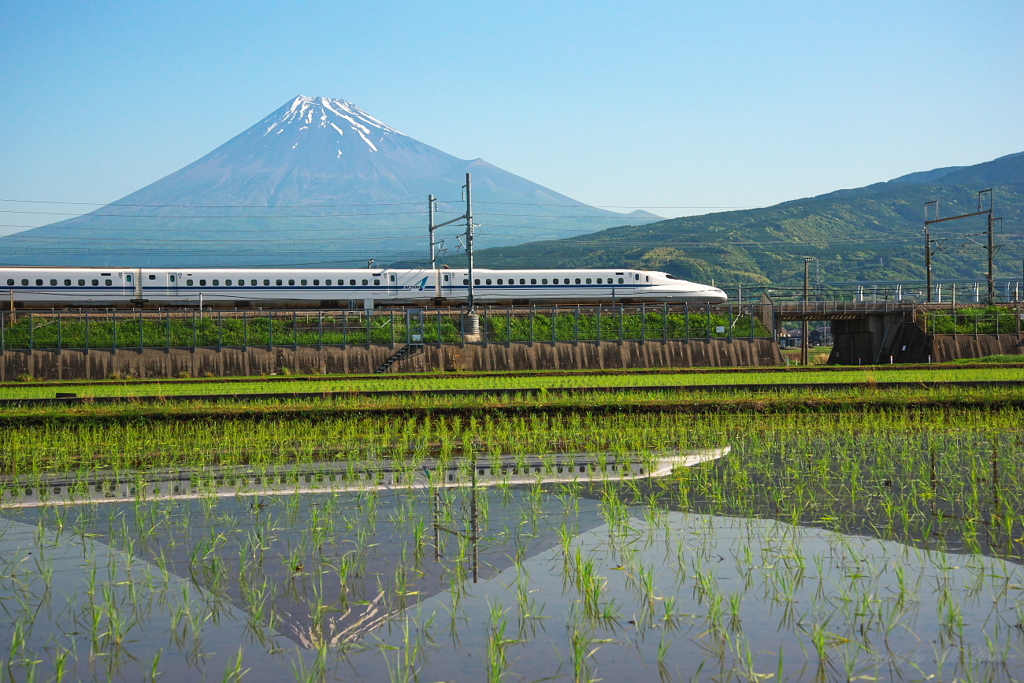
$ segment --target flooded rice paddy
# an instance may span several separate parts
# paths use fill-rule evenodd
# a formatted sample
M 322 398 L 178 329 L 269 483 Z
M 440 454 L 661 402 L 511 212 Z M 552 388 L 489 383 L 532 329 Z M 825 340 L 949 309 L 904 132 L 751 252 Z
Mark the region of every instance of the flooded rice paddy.
M 1024 534 L 1021 501 L 1024 449 L 1013 419 L 983 419 L 963 428 L 940 421 L 910 429 L 859 429 L 852 423 L 815 429 L 775 416 L 772 422 L 734 425 L 727 437 L 704 435 L 705 448 L 668 452 L 538 454 L 418 459 L 408 467 L 382 460 L 254 467 L 8 477 L 0 494 L 0 636 L 8 646 L 3 675 L 13 680 L 636 680 L 1016 680 L 1024 669 Z M 679 424 L 677 430 L 700 430 L 700 424 Z

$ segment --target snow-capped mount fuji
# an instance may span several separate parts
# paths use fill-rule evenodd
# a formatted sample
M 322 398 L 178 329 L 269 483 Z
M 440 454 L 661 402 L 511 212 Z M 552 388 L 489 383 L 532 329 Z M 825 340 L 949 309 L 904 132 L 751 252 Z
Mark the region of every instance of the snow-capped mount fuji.
M 440 199 L 438 223 L 463 213 L 464 205 L 459 202 L 467 171 L 473 174 L 474 212 L 481 247 L 508 246 L 538 239 L 568 237 L 620 225 L 650 222 L 657 217 L 643 212 L 624 215 L 591 207 L 480 160 L 462 160 L 403 134 L 343 99 L 298 96 L 259 122 L 195 162 L 115 202 L 89 214 L 0 239 L 7 262 L 46 265 L 259 265 L 334 264 L 350 267 L 371 258 L 379 262 L 422 261 L 427 257 L 427 196 L 432 194 Z M 438 234 L 446 240 L 448 255 L 455 255 L 457 226 Z

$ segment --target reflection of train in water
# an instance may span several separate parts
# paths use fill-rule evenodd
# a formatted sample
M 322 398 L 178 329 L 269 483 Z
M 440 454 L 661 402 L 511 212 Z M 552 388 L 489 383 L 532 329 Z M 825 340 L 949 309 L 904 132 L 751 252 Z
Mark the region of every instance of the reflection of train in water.
M 445 461 L 426 459 L 411 467 L 401 461 L 331 462 L 267 467 L 211 467 L 200 470 L 157 470 L 146 472 L 92 472 L 85 478 L 78 474 L 31 477 L 0 477 L 0 509 L 43 506 L 109 502 L 142 499 L 183 499 L 351 491 L 448 488 L 544 483 L 648 479 L 668 476 L 675 470 L 717 460 L 727 455 L 731 446 L 717 448 L 654 452 L 646 454 L 579 453 L 575 454 L 482 456 L 476 459 L 457 458 Z
M 244 308 L 254 306 L 310 306 L 337 307 L 354 301 L 368 308 L 380 303 L 458 305 L 467 298 L 470 282 L 466 269 L 221 269 L 0 267 L 0 288 L 8 290 L 11 300 L 19 307 L 49 308 L 71 306 L 110 307 L 148 304 L 154 306 L 210 305 Z M 476 303 L 507 303 L 633 302 L 648 301 L 701 304 L 725 303 L 727 294 L 715 287 L 686 281 L 662 272 L 625 269 L 505 270 L 474 269 L 473 296 Z

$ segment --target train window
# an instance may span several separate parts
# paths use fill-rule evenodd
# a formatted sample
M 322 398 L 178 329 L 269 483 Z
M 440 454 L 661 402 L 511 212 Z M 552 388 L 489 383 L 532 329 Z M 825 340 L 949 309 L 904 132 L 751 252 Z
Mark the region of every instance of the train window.
M 169 281 L 172 282 L 172 283 L 176 281 L 176 276 L 172 274 L 169 277 Z
M 555 285 L 559 284 L 559 280 L 560 279 L 556 278 L 552 281 Z
M 225 286 L 232 286 L 232 280 L 229 279 L 225 281 Z
M 623 284 L 624 282 L 623 278 L 619 277 L 621 278 L 618 278 L 618 284 Z
M 7 285 L 9 286 L 13 286 L 15 284 L 15 280 L 13 279 L 8 279 L 7 281 Z
M 78 285 L 81 286 L 85 286 L 85 280 L 83 279 L 79 279 L 78 281 Z
M 132 274 L 131 276 L 130 274 L 126 276 L 126 282 L 132 282 Z
M 492 284 L 492 280 L 490 279 L 486 279 L 486 285 L 490 285 Z
M 107 278 L 104 282 L 105 286 L 112 286 L 112 280 L 108 279 Z
M 521 285 L 525 285 L 526 284 L 526 280 L 524 279 L 520 279 L 520 283 Z
M 319 286 L 320 282 L 318 279 L 314 279 L 313 281 L 313 285 L 315 286 Z
M 43 280 L 41 279 L 36 279 L 36 285 L 38 286 L 42 286 L 43 284 Z
M 300 282 L 300 283 L 302 286 L 306 286 L 307 285 L 307 281 L 306 279 L 302 279 Z
M 94 279 L 91 281 L 91 285 L 94 286 L 94 287 L 99 285 L 99 281 L 98 279 Z
M 475 278 L 474 281 L 474 285 L 480 285 L 481 283 L 480 279 Z
M 152 281 L 156 279 L 156 277 L 154 274 L 150 274 L 148 277 L 149 280 Z
M 468 285 L 469 283 L 469 282 L 468 278 L 464 278 L 462 284 L 464 285 Z
M 278 279 L 275 281 L 277 286 L 282 286 L 283 282 L 281 279 Z
M 645 278 L 646 282 L 650 282 L 650 276 L 645 276 Z
M 270 280 L 268 279 L 264 279 L 263 282 L 263 286 L 270 286 Z
M 596 283 L 598 284 L 602 284 L 602 278 L 597 278 Z
M 59 282 L 55 279 L 51 279 L 50 282 L 50 286 L 57 286 L 57 282 Z
M 325 282 L 326 287 L 327 286 L 331 286 L 332 285 L 332 281 L 331 279 L 327 279 Z M 340 281 L 339 282 L 340 284 Z
M 368 285 L 368 280 L 364 279 L 362 281 L 362 285 L 364 286 Z
M 639 274 L 635 274 L 635 278 L 638 282 L 640 280 L 640 276 Z
M 202 286 L 206 286 L 206 280 L 204 279 L 200 279 L 199 281 L 199 285 Z
M 390 280 L 391 282 L 395 282 L 396 281 L 396 277 L 393 273 L 391 276 L 390 274 Z
M 188 279 L 186 282 L 186 286 L 190 286 L 189 287 L 193 286 L 194 282 L 192 279 Z
M 23 285 L 21 286 L 26 286 L 29 284 L 29 280 L 27 279 L 22 279 L 21 284 Z
M 446 273 L 443 277 L 444 282 L 448 282 L 449 280 L 449 275 L 447 274 Z
M 585 282 L 587 283 L 585 284 L 592 284 L 592 279 L 590 278 L 586 278 Z
M 212 280 L 212 286 L 219 286 L 220 282 L 219 279 L 216 279 Z
M 356 284 L 356 280 L 352 279 L 350 279 L 350 286 L 355 286 Z
M 295 284 L 295 283 L 294 279 L 289 279 L 288 281 L 288 285 L 290 286 L 294 286 Z
M 257 286 L 258 282 L 257 280 L 253 279 L 251 280 L 250 281 L 250 285 L 253 286 Z M 244 285 L 244 281 L 240 281 L 243 282 Z
M 377 286 L 380 284 L 380 280 L 378 279 L 374 279 L 374 285 Z
M 503 279 L 498 279 L 497 282 L 498 285 L 502 285 L 503 283 Z
M 576 278 L 575 280 L 575 284 L 581 284 L 581 280 L 580 278 Z
M 64 282 L 64 286 L 70 286 L 72 285 L 72 281 L 69 279 L 65 279 Z
M 548 284 L 548 280 L 545 278 L 542 279 L 542 284 L 545 285 L 547 285 Z

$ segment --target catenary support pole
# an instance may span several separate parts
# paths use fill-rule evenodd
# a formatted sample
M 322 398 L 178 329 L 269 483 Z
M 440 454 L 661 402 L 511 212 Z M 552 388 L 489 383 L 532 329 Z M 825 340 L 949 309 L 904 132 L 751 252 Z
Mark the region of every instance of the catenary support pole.
M 432 270 L 436 270 L 436 256 L 435 233 L 436 228 L 435 224 L 435 210 L 436 200 L 433 195 L 428 195 L 428 224 L 430 248 L 430 261 Z
M 807 305 L 809 300 L 809 264 L 812 259 L 808 257 L 804 257 L 803 299 L 804 319 L 802 322 L 802 332 L 801 365 L 807 366 L 809 358 L 809 322 L 806 318 Z
M 467 306 L 470 313 L 474 311 L 475 284 L 474 279 L 474 229 L 472 207 L 472 180 L 471 173 L 466 173 L 466 183 L 465 187 L 466 195 L 466 244 L 468 264 L 468 275 Z

